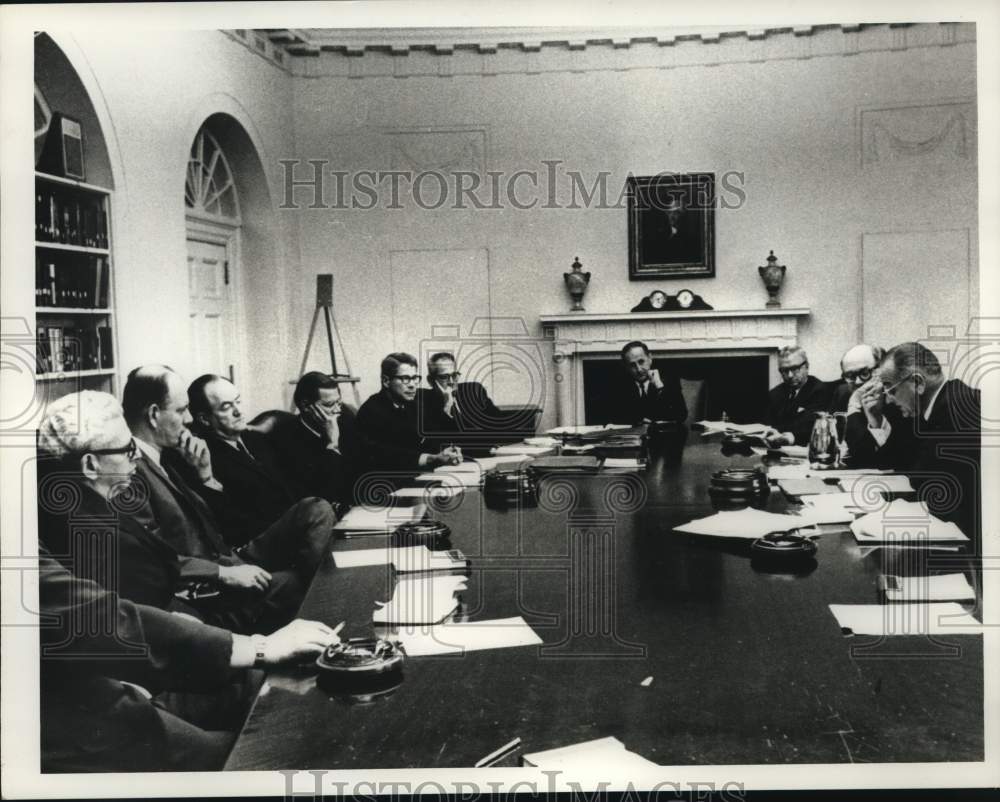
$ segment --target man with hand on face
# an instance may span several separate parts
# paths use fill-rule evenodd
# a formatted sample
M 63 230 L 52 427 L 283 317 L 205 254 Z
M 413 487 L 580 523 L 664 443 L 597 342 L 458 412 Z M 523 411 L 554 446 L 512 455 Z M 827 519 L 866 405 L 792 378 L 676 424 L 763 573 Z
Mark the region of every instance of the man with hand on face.
M 460 382 L 461 374 L 456 369 L 455 356 L 449 352 L 437 352 L 428 359 L 427 383 L 431 389 L 419 391 L 417 399 L 426 436 L 446 439 L 453 437 L 465 446 L 473 448 L 480 446 L 491 447 L 507 433 L 505 424 L 510 420 L 492 401 L 482 384 L 475 382 Z
M 339 383 L 326 373 L 314 371 L 303 375 L 297 384 L 292 399 L 299 413 L 271 412 L 263 428 L 273 449 L 279 470 L 298 494 L 319 496 L 337 507 L 353 504 L 352 491 L 354 472 L 351 458 L 356 450 L 356 418 L 353 410 L 343 404 Z
M 860 344 L 847 350 L 840 360 L 842 381 L 833 388 L 829 412 L 846 412 L 850 414 L 861 410 L 859 389 L 870 381 L 886 351 L 880 347 Z
M 123 394 L 123 412 L 140 451 L 135 474 L 148 496 L 148 502 L 135 516 L 145 524 L 158 527 L 160 534 L 181 556 L 181 575 L 184 580 L 203 583 L 222 592 L 220 598 L 199 605 L 207 620 L 244 633 L 254 628 L 268 630 L 288 622 L 297 607 L 323 553 L 334 521 L 332 511 L 315 506 L 312 511 L 318 518 L 310 522 L 309 533 L 326 533 L 313 538 L 303 538 L 287 544 L 279 542 L 285 531 L 279 522 L 236 551 L 225 542 L 213 510 L 225 517 L 227 511 L 222 486 L 214 476 L 208 446 L 184 427 L 190 419 L 186 390 L 180 377 L 165 365 L 147 365 L 130 372 Z M 199 493 L 192 489 L 175 462 L 180 460 L 196 477 Z
M 770 428 L 765 432 L 764 437 L 770 447 L 778 447 L 785 445 L 808 445 L 817 412 L 826 411 L 830 405 L 831 390 L 824 382 L 809 374 L 809 362 L 805 351 L 797 346 L 786 346 L 778 352 L 778 370 L 783 382 L 771 389 L 768 398 L 767 424 Z
M 192 382 L 187 391 L 190 411 L 199 434 L 203 435 L 211 456 L 213 472 L 222 485 L 226 506 L 225 516 L 221 521 L 226 539 L 231 546 L 238 547 L 254 541 L 253 550 L 267 549 L 259 556 L 264 557 L 276 548 L 285 548 L 297 543 L 313 544 L 310 549 L 320 550 L 325 546 L 333 513 L 328 502 L 316 497 L 303 497 L 287 484 L 279 471 L 269 440 L 264 434 L 247 429 L 247 421 L 242 411 L 242 400 L 237 389 L 229 380 L 214 374 L 205 374 Z M 260 544 L 254 540 L 266 532 L 267 536 Z
M 663 374 L 653 366 L 651 355 L 645 343 L 636 340 L 622 347 L 621 356 L 622 364 L 628 378 L 620 383 L 611 416 L 611 423 L 637 424 L 664 421 L 682 423 L 686 420 L 688 411 L 676 376 Z
M 381 391 L 369 397 L 358 412 L 359 453 L 374 470 L 401 473 L 409 473 L 444 465 L 458 465 L 462 460 L 462 451 L 453 445 L 446 445 L 439 450 L 425 435 L 416 402 L 420 376 L 417 360 L 408 353 L 398 352 L 387 355 L 381 363 Z

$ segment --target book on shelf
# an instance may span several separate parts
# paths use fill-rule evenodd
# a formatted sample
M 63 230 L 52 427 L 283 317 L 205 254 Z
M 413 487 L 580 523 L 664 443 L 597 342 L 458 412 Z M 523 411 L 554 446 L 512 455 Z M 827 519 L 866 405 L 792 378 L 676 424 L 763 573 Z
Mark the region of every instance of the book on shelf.
M 108 248 L 107 221 L 103 196 L 73 187 L 36 181 L 35 241 L 57 243 L 104 249 Z
M 36 254 L 36 306 L 99 309 L 107 308 L 109 300 L 109 284 L 110 272 L 106 257 L 86 254 L 61 254 L 62 259 L 53 259 L 50 254 Z
M 37 372 L 42 374 L 114 368 L 110 326 L 45 326 L 38 329 L 37 342 Z

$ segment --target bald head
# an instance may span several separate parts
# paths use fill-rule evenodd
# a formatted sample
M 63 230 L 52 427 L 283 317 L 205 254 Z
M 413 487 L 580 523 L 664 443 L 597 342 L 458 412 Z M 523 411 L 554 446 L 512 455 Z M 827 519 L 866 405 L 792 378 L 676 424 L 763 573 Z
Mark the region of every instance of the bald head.
M 842 380 L 857 388 L 869 380 L 884 354 L 884 349 L 866 344 L 859 344 L 847 350 L 842 357 L 841 362 Z

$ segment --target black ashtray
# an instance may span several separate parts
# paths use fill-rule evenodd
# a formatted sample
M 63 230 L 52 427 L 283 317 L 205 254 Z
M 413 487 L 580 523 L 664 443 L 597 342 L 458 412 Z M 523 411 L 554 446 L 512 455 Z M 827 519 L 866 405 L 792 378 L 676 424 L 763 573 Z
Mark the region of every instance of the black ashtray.
M 392 534 L 392 545 L 401 547 L 425 545 L 432 551 L 451 549 L 450 530 L 445 524 L 435 520 L 425 520 L 423 521 L 412 521 L 402 524 Z
M 485 473 L 483 487 L 484 500 L 489 508 L 512 506 L 536 506 L 537 500 L 536 483 L 532 475 L 523 469 L 511 470 L 503 470 L 495 469 Z
M 787 532 L 773 532 L 753 541 L 751 548 L 752 560 L 764 567 L 782 567 L 787 566 L 793 569 L 808 566 L 811 562 L 814 568 L 817 546 L 815 541 L 798 530 L 791 530 Z
M 721 451 L 724 456 L 730 456 L 735 455 L 748 456 L 753 453 L 751 441 L 739 434 L 726 434 L 721 441 Z
M 757 468 L 751 469 L 726 469 L 713 473 L 708 490 L 710 496 L 714 499 L 726 499 L 730 498 L 747 499 L 755 497 L 766 497 L 770 491 L 765 472 Z
M 320 670 L 317 679 L 328 690 L 340 693 L 365 694 L 376 694 L 401 683 L 404 651 L 392 641 L 378 638 L 357 638 L 332 644 L 317 658 L 316 665 Z

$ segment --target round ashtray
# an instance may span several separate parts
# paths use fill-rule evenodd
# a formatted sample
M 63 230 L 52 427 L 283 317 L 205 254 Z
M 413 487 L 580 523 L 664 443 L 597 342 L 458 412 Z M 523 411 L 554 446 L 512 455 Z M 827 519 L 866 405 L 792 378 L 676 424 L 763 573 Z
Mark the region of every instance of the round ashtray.
M 751 550 L 754 556 L 765 559 L 792 560 L 811 558 L 817 553 L 817 546 L 814 540 L 796 530 L 791 530 L 787 532 L 772 532 L 752 542 Z
M 414 546 L 425 545 L 432 550 L 440 550 L 450 548 L 450 529 L 443 523 L 433 520 L 407 522 L 401 525 L 394 531 L 393 536 L 394 546 Z
M 317 659 L 316 664 L 320 670 L 318 681 L 333 690 L 340 692 L 359 693 L 374 692 L 386 687 L 397 685 L 401 682 L 402 666 L 405 654 L 402 649 L 392 641 L 378 638 L 360 638 L 332 644 Z

